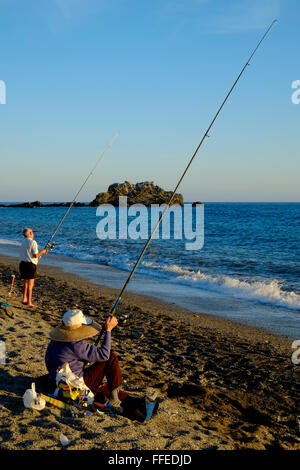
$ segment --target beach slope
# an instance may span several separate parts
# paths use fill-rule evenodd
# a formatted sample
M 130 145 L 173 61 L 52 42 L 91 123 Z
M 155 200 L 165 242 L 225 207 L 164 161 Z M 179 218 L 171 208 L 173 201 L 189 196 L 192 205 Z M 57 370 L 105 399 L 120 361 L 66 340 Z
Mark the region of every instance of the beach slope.
M 135 449 L 182 450 L 205 449 L 300 449 L 299 367 L 291 362 L 291 340 L 267 332 L 211 316 L 190 313 L 147 297 L 127 293 L 118 311 L 129 316 L 126 328 L 113 330 L 113 350 L 118 354 L 125 382 L 123 388 L 138 396 L 143 395 L 147 386 L 157 389 L 160 402 L 158 413 L 146 425 L 134 422 L 122 416 L 96 415 L 86 416 L 82 413 L 73 418 L 69 412 L 50 407 L 38 412 L 24 408 L 22 396 L 36 378 L 46 373 L 44 358 L 50 330 L 59 323 L 64 311 L 76 307 L 82 309 L 85 314 L 100 322 L 104 321 L 116 298 L 116 291 L 94 284 L 51 267 L 40 266 L 33 299 L 38 305 L 34 310 L 21 304 L 21 281 L 18 275 L 18 262 L 12 258 L 0 257 L 0 299 L 13 305 L 13 318 L 0 311 L 1 339 L 6 344 L 6 364 L 0 364 L 0 416 L 1 420 L 0 448 L 14 450 L 31 449 L 56 450 L 61 447 L 59 437 L 62 432 L 70 441 L 69 448 L 74 450 L 95 449 L 130 450 Z M 7 296 L 12 274 L 17 274 L 12 298 Z M 142 332 L 143 336 L 136 340 L 136 332 Z

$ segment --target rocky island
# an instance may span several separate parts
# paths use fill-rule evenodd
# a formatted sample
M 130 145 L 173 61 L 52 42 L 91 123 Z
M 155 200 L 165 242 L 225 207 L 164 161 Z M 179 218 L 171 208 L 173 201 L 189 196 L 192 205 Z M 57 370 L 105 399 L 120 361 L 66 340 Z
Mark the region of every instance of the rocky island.
M 99 193 L 89 205 L 92 206 L 98 206 L 107 203 L 111 204 L 115 206 L 119 205 L 119 196 L 127 196 L 127 203 L 129 206 L 137 203 L 149 206 L 152 204 L 163 204 L 168 202 L 172 194 L 172 191 L 166 191 L 152 182 L 144 182 L 133 184 L 127 181 L 123 183 L 115 183 L 109 186 L 107 192 Z M 178 204 L 183 206 L 183 198 L 181 194 L 176 194 L 171 204 Z
M 93 201 L 86 203 L 75 202 L 74 206 L 78 207 L 91 206 L 98 206 L 102 204 L 111 204 L 115 206 L 119 206 L 119 196 L 127 196 L 127 205 L 132 205 L 137 203 L 149 206 L 152 204 L 163 204 L 168 202 L 172 194 L 172 191 L 166 191 L 152 182 L 142 182 L 134 184 L 127 181 L 123 183 L 115 183 L 110 185 L 107 191 L 97 194 Z M 50 203 L 44 204 L 37 200 L 37 201 L 14 204 L 1 204 L 0 207 L 26 208 L 47 207 L 68 207 L 72 202 Z M 183 206 L 183 196 L 180 194 L 175 194 L 174 198 L 171 205 L 176 204 Z
M 34 202 L 29 202 L 13 204 L 0 204 L 0 207 L 13 208 L 30 208 L 55 207 L 66 207 L 70 206 L 71 202 L 52 203 L 48 203 L 44 204 L 39 201 L 32 201 Z M 88 206 L 89 205 L 85 203 L 75 202 L 73 205 L 76 207 Z

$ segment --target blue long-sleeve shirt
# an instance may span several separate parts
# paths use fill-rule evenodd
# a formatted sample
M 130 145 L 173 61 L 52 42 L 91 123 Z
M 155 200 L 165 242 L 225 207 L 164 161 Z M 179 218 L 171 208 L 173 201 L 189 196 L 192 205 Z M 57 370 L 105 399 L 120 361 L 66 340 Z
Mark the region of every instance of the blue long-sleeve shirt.
M 47 369 L 49 373 L 49 378 L 55 382 L 57 368 L 63 366 L 64 363 L 68 362 L 71 370 L 75 374 L 79 377 L 83 377 L 83 369 L 85 361 L 92 362 L 97 362 L 106 361 L 109 359 L 111 347 L 111 332 L 106 330 L 101 347 L 97 347 L 86 342 L 87 341 L 82 340 L 74 342 L 60 342 L 52 340 L 49 344 L 46 352 L 45 361 Z

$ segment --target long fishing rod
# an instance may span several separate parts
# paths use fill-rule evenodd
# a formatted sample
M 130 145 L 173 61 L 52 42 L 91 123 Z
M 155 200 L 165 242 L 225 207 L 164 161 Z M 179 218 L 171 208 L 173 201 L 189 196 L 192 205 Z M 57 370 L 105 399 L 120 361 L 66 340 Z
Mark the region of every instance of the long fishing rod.
M 73 201 L 70 204 L 68 208 L 62 217 L 59 222 L 45 246 L 45 249 L 49 248 L 51 251 L 54 247 L 53 239 L 67 216 L 69 212 L 75 203 L 77 198 L 90 177 L 93 173 L 105 154 L 112 145 L 118 135 L 118 133 L 116 133 L 113 138 L 107 146 L 100 156 L 92 169 L 82 184 L 80 188 L 74 197 Z
M 109 314 L 109 316 L 114 316 L 123 294 L 127 287 L 146 251 L 152 239 L 164 216 L 174 198 L 178 188 L 180 185 L 193 161 L 204 141 L 209 136 L 209 132 L 215 122 L 221 111 L 231 94 L 254 55 L 261 44 L 277 20 L 273 20 L 273 21 L 264 34 L 258 43 L 240 72 L 226 96 L 212 120 L 202 138 L 199 144 L 193 154 L 189 162 L 175 187 L 169 200 L 143 248 L 141 253 L 136 262 L 119 295 L 116 301 Z M 96 345 L 101 337 L 104 329 L 102 329 L 96 342 Z

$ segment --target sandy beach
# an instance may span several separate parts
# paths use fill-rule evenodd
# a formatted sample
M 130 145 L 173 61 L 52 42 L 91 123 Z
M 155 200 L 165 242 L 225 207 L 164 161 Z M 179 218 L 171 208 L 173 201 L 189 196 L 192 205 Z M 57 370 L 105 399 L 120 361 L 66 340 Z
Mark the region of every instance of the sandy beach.
M 209 315 L 194 314 L 142 295 L 126 294 L 118 311 L 129 316 L 126 328 L 113 330 L 113 350 L 118 354 L 124 379 L 124 389 L 137 396 L 143 396 L 146 386 L 157 389 L 160 403 L 158 413 L 145 425 L 118 415 L 96 414 L 85 416 L 83 412 L 74 417 L 67 411 L 48 406 L 42 411 L 24 409 L 22 396 L 36 378 L 46 373 L 44 358 L 50 330 L 59 323 L 64 312 L 73 307 L 81 308 L 85 314 L 100 322 L 104 321 L 116 298 L 117 291 L 91 283 L 54 267 L 39 266 L 33 301 L 38 305 L 33 310 L 21 304 L 22 283 L 18 273 L 18 260 L 0 256 L 0 298 L 13 306 L 13 319 L 1 311 L 0 319 L 1 331 L 0 338 L 6 344 L 6 364 L 0 365 L 1 384 L 0 415 L 1 419 L 0 448 L 14 450 L 57 450 L 61 448 L 59 437 L 61 433 L 67 436 L 72 450 L 102 449 L 119 450 L 195 450 L 280 449 L 300 450 L 299 367 L 291 362 L 291 339 Z M 13 295 L 8 297 L 12 274 L 17 274 Z M 134 338 L 138 331 L 144 334 L 138 339 Z

